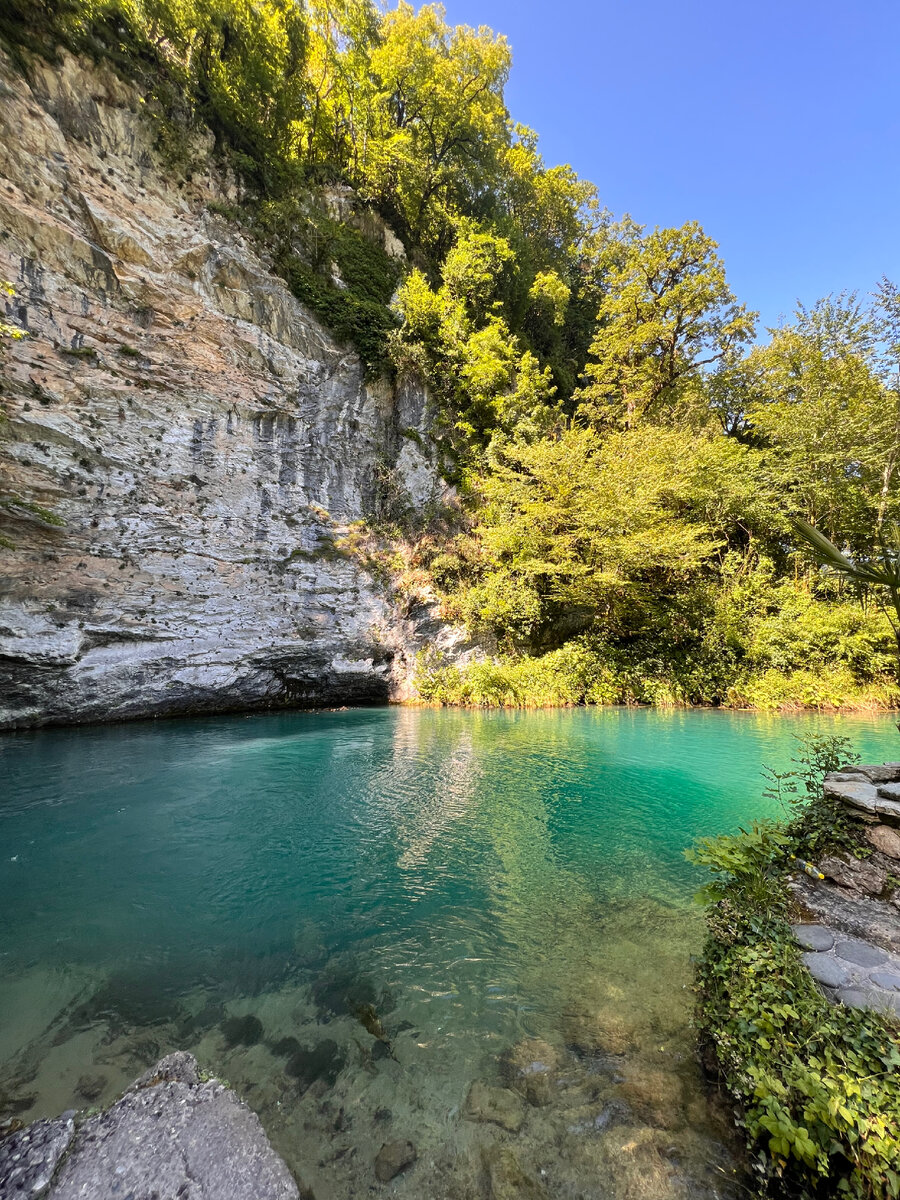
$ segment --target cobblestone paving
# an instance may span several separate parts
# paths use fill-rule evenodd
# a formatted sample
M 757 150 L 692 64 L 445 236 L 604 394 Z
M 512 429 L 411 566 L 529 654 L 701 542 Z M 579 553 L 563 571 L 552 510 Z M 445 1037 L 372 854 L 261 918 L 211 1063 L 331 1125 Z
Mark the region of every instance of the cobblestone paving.
M 900 1017 L 900 957 L 859 938 L 850 937 L 823 924 L 796 924 L 791 927 L 797 940 L 804 950 L 803 960 L 828 998 L 852 1007 L 868 1007 Z

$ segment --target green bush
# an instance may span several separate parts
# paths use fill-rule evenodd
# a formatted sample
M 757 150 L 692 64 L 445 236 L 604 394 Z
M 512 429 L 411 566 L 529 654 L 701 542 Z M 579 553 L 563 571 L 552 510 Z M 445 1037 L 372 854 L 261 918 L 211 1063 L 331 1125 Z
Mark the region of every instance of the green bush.
M 740 834 L 702 840 L 687 857 L 711 869 L 716 878 L 704 893 L 712 903 L 708 911 L 708 937 L 698 975 L 700 1036 L 739 1107 L 740 1119 L 761 1183 L 772 1192 L 802 1200 L 839 1195 L 863 1200 L 900 1195 L 900 1025 L 873 1011 L 832 1005 L 820 991 L 803 962 L 787 921 L 792 903 L 784 881 L 793 853 L 808 852 L 807 813 L 791 826 L 761 823 Z M 847 754 L 839 739 L 821 739 L 799 759 L 800 770 L 790 775 L 801 781 L 813 807 L 821 797 L 821 773 Z

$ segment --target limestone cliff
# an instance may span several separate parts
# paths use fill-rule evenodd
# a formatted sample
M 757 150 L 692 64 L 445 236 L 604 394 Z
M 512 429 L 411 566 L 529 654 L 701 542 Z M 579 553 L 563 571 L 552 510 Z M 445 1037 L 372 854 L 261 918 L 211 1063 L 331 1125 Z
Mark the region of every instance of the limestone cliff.
M 154 133 L 137 93 L 112 74 L 68 57 L 61 66 L 37 68 L 29 85 L 6 63 L 0 63 L 0 278 L 15 285 L 6 319 L 30 331 L 28 339 L 4 343 L 0 462 L 0 727 L 285 704 L 327 704 L 382 699 L 407 693 L 411 657 L 426 634 L 453 639 L 423 610 L 420 623 L 394 608 L 388 595 L 339 546 L 342 529 L 368 511 L 378 470 L 392 469 L 421 505 L 438 496 L 443 484 L 419 444 L 427 444 L 427 397 L 414 385 L 367 384 L 357 355 L 340 346 L 270 271 L 237 229 L 213 210 L 227 195 L 215 173 L 181 182 L 166 175 L 154 151 Z M 410 428 L 426 438 L 403 438 Z

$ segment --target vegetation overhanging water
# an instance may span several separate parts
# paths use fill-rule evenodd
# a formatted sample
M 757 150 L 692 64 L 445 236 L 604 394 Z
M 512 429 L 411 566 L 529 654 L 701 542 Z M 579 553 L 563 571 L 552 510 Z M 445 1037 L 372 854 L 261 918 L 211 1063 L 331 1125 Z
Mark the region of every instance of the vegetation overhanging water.
M 0 944 L 0 1115 L 35 1116 L 106 1101 L 160 1055 L 181 1046 L 232 1082 L 260 1114 L 277 1147 L 319 1198 L 351 1196 L 371 1182 L 372 1158 L 383 1141 L 407 1136 L 418 1146 L 419 1162 L 395 1183 L 397 1195 L 473 1195 L 484 1148 L 511 1135 L 464 1112 L 472 1080 L 502 1085 L 520 1055 L 552 1054 L 552 1091 L 528 1108 L 515 1142 L 520 1162 L 560 1195 L 722 1195 L 732 1169 L 727 1128 L 708 1106 L 691 1048 L 691 960 L 702 939 L 702 914 L 691 902 L 702 876 L 681 854 L 694 838 L 774 814 L 755 783 L 762 763 L 786 763 L 795 733 L 838 729 L 869 759 L 896 757 L 894 723 L 886 718 L 776 718 L 718 712 L 587 709 L 524 713 L 377 709 L 28 733 L 0 741 L 2 846 L 0 900 L 8 917 Z

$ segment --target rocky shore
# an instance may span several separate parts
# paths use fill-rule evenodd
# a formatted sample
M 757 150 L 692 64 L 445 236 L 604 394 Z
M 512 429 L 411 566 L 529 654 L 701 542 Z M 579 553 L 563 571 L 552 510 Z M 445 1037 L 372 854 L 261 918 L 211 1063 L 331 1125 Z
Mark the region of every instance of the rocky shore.
M 0 1140 L 0 1200 L 151 1200 L 151 1196 L 185 1200 L 301 1200 L 301 1192 L 281 1158 L 273 1150 L 256 1115 L 227 1087 L 216 1079 L 202 1079 L 194 1056 L 178 1051 L 166 1057 L 138 1079 L 110 1109 L 78 1121 L 74 1112 L 36 1122 Z
M 790 885 L 798 901 L 812 919 L 793 925 L 794 933 L 804 952 L 804 962 L 829 999 L 855 1007 L 869 1007 L 900 1017 L 900 762 L 875 765 L 849 766 L 824 777 L 824 793 L 851 822 L 860 840 L 857 854 L 848 850 L 830 854 L 815 863 L 820 879 L 805 872 L 795 876 Z

